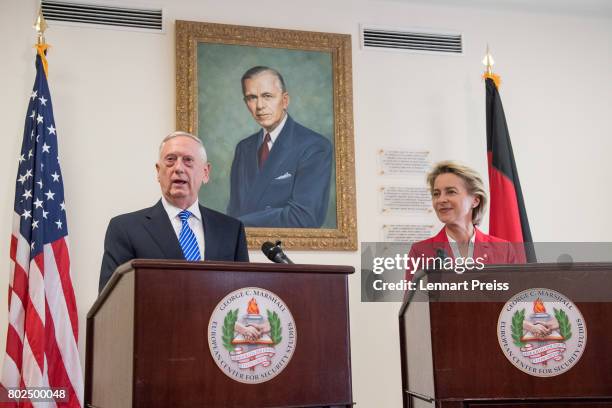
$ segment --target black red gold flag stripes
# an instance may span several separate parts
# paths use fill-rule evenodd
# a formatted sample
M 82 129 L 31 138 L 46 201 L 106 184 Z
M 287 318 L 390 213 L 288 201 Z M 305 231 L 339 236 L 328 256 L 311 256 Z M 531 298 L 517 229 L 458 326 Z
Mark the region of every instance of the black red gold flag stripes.
M 532 238 L 515 161 L 509 133 L 501 100 L 496 84 L 491 77 L 486 77 L 486 119 L 489 184 L 491 198 L 490 203 L 490 213 L 489 230 L 490 234 L 514 243 L 533 243 Z M 532 244 L 526 247 L 526 258 L 528 262 L 536 262 Z

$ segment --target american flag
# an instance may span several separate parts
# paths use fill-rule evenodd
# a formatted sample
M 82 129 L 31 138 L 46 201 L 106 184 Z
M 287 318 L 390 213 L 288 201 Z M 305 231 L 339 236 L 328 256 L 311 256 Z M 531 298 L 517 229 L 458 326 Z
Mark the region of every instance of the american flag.
M 57 135 L 46 73 L 46 45 L 38 45 L 36 60 L 36 77 L 27 112 L 17 175 L 10 251 L 11 267 L 9 281 L 9 320 L 5 355 L 2 374 L 2 386 L 7 389 L 66 389 L 66 398 L 61 401 L 22 400 L 18 403 L 8 403 L 14 407 L 82 407 L 83 391 L 82 373 L 77 346 L 78 338 L 78 324 L 77 309 L 71 277 L 67 226 L 62 176 L 59 163 Z

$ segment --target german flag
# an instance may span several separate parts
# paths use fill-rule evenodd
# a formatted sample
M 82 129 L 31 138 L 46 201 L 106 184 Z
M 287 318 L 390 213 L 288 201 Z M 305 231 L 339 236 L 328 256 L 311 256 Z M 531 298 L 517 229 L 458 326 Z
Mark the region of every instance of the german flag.
M 533 243 L 515 161 L 509 133 L 501 100 L 498 90 L 499 77 L 493 74 L 486 74 L 485 78 L 486 84 L 486 111 L 488 167 L 490 196 L 491 194 L 489 229 L 490 234 L 513 243 Z M 526 245 L 526 261 L 535 262 L 536 260 L 532 245 Z

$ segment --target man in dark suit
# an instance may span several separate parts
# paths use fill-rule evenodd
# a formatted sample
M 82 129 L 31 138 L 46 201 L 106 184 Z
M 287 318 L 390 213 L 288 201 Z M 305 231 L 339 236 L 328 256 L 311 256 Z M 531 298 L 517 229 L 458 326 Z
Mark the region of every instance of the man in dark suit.
M 135 258 L 162 259 L 243 261 L 248 262 L 248 253 L 244 228 L 242 222 L 198 204 L 198 192 L 202 184 L 208 183 L 210 168 L 204 147 L 198 138 L 185 132 L 174 132 L 166 137 L 161 143 L 158 163 L 156 165 L 157 177 L 161 187 L 162 197 L 153 207 L 115 217 L 110 221 L 105 239 L 99 286 L 99 292 L 103 289 L 116 268 L 121 264 Z
M 256 122 L 262 127 L 260 131 L 240 141 L 236 147 L 231 170 L 230 200 L 227 209 L 228 214 L 241 220 L 246 226 L 259 227 L 288 227 L 315 228 L 323 225 L 327 213 L 333 154 L 332 145 L 327 138 L 299 124 L 288 115 L 289 96 L 282 76 L 275 69 L 259 66 L 248 70 L 242 77 L 242 86 L 245 104 Z

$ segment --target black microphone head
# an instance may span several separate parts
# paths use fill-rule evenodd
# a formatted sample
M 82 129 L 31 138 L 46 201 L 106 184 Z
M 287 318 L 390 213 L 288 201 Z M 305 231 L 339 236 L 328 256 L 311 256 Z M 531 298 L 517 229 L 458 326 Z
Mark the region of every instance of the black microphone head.
M 276 245 L 271 242 L 267 241 L 262 244 L 261 249 L 264 254 L 270 260 L 276 263 L 286 263 L 290 264 L 293 263 L 284 253 L 281 246 L 281 242 L 278 240 Z
M 270 250 L 275 246 L 272 242 L 268 241 L 267 241 L 263 243 L 261 247 L 262 252 L 267 255 Z
M 437 248 L 436 251 L 436 257 L 439 258 L 443 259 L 443 260 L 447 258 L 447 255 L 443 248 Z
M 283 259 L 282 256 L 284 255 L 281 247 L 272 243 L 272 242 L 267 241 L 262 244 L 261 250 L 267 258 L 273 262 L 278 263 L 283 263 Z

